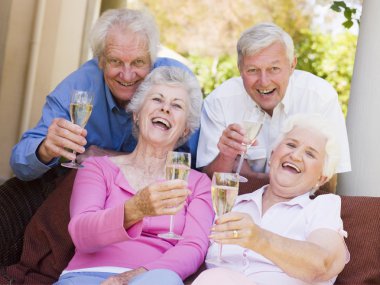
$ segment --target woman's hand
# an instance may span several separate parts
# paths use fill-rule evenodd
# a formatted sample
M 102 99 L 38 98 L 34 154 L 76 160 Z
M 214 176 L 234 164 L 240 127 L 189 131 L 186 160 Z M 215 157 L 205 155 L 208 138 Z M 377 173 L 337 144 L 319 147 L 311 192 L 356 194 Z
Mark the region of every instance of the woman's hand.
M 147 270 L 145 268 L 141 267 L 136 269 L 119 274 L 112 276 L 107 279 L 100 284 L 103 285 L 125 285 L 129 284 L 129 281 L 136 276 L 145 272 L 147 272 Z
M 191 192 L 187 187 L 188 185 L 186 181 L 178 179 L 174 180 L 171 180 L 153 183 L 141 190 L 137 192 L 133 198 L 125 202 L 124 211 L 125 215 L 124 222 L 124 227 L 127 228 L 138 221 L 148 216 L 173 215 L 182 209 L 185 203 L 187 197 Z
M 210 236 L 215 242 L 225 244 L 234 244 L 239 245 L 245 248 L 253 249 L 254 243 L 259 239 L 261 232 L 261 228 L 256 225 L 248 214 L 237 212 L 231 212 L 222 216 L 216 220 L 215 224 L 212 229 L 212 232 Z

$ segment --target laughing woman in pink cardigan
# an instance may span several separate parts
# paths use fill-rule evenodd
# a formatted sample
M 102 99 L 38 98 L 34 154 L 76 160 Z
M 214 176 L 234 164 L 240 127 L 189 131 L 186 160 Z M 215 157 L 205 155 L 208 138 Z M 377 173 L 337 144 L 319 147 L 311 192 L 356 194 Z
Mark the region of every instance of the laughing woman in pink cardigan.
M 71 284 L 129 284 L 133 285 L 148 284 L 159 284 L 172 285 L 183 284 L 182 280 L 197 270 L 203 261 L 208 247 L 208 233 L 213 220 L 210 192 L 210 180 L 206 175 L 194 170 L 190 171 L 188 182 L 181 180 L 165 181 L 164 176 L 166 154 L 183 143 L 199 125 L 199 117 L 202 101 L 199 85 L 194 76 L 181 69 L 170 67 L 161 67 L 154 70 L 141 85 L 128 106 L 133 115 L 138 143 L 133 153 L 110 157 L 90 157 L 84 163 L 84 167 L 78 171 L 74 185 L 70 208 L 71 217 L 69 231 L 76 248 L 75 254 L 56 284 L 62 285 Z M 170 214 L 175 214 L 174 231 L 182 235 L 183 239 L 178 241 L 161 238 L 157 235 L 168 231 Z

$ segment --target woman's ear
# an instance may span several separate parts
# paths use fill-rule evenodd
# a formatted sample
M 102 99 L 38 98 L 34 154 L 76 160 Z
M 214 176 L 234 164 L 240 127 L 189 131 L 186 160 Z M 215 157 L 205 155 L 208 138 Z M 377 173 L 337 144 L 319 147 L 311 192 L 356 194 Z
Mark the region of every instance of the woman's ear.
M 320 178 L 319 178 L 317 183 L 319 187 L 320 187 L 325 184 L 329 180 L 327 176 L 325 176 L 321 175 Z

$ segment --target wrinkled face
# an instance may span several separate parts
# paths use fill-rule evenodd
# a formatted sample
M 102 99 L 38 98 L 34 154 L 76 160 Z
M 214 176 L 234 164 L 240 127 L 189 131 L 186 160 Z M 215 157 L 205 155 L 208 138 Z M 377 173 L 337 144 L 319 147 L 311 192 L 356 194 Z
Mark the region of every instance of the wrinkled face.
M 138 118 L 139 134 L 139 140 L 143 139 L 147 141 L 151 144 L 155 144 L 161 147 L 165 146 L 169 149 L 173 149 L 179 138 L 183 136 L 187 135 L 188 131 L 186 127 L 186 123 L 190 104 L 187 91 L 182 87 L 162 85 L 155 85 L 149 92 L 138 115 L 134 118 Z
M 104 72 L 104 79 L 117 103 L 119 107 L 124 108 L 129 102 L 133 96 L 137 88 L 149 72 L 152 64 L 149 56 L 148 46 L 143 38 L 129 31 L 118 28 L 114 28 L 109 33 L 107 37 L 104 53 L 100 58 L 99 63 Z
M 270 181 L 271 189 L 279 195 L 283 197 L 294 197 L 308 192 L 317 185 L 322 185 L 326 179 L 322 174 L 326 152 L 325 153 L 326 138 L 319 133 L 318 130 L 299 127 L 295 126 L 293 130 L 289 132 L 281 142 L 274 150 L 271 157 L 270 176 Z
M 270 115 L 272 115 L 274 108 L 278 105 L 285 95 L 290 76 L 294 70 L 296 63 L 296 57 L 291 63 L 286 54 L 285 46 L 281 43 L 277 42 L 263 49 L 259 52 L 253 55 L 247 55 L 242 58 L 239 68 L 245 89 L 252 99 L 264 110 Z

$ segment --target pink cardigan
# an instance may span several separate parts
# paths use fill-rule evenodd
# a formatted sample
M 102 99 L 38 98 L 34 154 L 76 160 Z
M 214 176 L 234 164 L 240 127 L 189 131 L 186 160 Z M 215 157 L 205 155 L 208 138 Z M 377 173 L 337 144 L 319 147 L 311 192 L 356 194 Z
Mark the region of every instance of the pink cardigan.
M 71 220 L 69 224 L 69 232 L 76 247 L 76 251 L 66 270 L 104 266 L 110 266 L 130 268 L 136 268 L 141 266 L 149 270 L 156 269 L 167 269 L 175 271 L 183 279 L 195 272 L 203 262 L 209 243 L 208 235 L 213 221 L 214 214 L 212 208 L 211 196 L 210 192 L 211 182 L 207 175 L 191 169 L 189 177 L 189 189 L 193 192 L 189 195 L 185 208 L 175 215 L 175 226 L 174 231 L 183 235 L 184 239 L 180 241 L 167 240 L 157 237 L 158 233 L 167 232 L 169 225 L 169 216 L 147 217 L 127 230 L 123 228 L 124 202 L 132 197 L 135 191 L 124 177 L 120 169 L 106 157 L 93 157 L 85 161 L 85 168 L 78 170 L 74 185 L 70 205 Z

